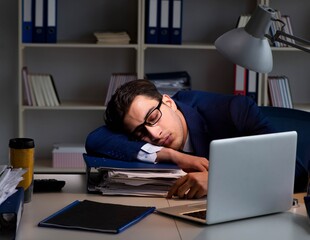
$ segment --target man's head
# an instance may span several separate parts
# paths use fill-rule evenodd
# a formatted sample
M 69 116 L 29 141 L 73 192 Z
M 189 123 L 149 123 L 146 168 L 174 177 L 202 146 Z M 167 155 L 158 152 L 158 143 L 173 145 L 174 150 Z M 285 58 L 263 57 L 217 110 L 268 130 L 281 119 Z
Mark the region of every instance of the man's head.
M 121 132 L 126 132 L 126 128 L 123 121 L 132 103 L 136 96 L 143 95 L 155 100 L 159 101 L 162 99 L 162 95 L 158 91 L 154 84 L 147 80 L 134 80 L 120 86 L 113 95 L 107 106 L 106 112 L 106 117 L 105 121 L 108 127 L 114 131 Z
M 122 132 L 128 134 L 136 139 L 142 140 L 157 145 L 169 147 L 177 150 L 183 147 L 187 133 L 186 123 L 184 117 L 177 107 L 174 101 L 167 95 L 161 95 L 156 88 L 154 84 L 147 80 L 136 80 L 125 84 L 118 88 L 108 104 L 106 112 L 106 125 L 114 131 Z

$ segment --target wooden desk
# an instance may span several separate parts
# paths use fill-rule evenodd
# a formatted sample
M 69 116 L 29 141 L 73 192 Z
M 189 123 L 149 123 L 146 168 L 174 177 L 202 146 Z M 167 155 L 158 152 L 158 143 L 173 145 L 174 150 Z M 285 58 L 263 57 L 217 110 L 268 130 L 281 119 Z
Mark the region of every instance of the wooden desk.
M 194 239 L 198 240 L 203 239 L 213 240 L 226 239 L 232 240 L 249 239 L 262 239 L 266 240 L 271 239 L 291 240 L 298 239 L 298 240 L 309 239 L 310 235 L 310 224 L 306 216 L 306 211 L 302 202 L 299 207 L 293 208 L 288 212 L 250 219 L 208 226 L 194 223 L 179 219 L 175 219 L 155 213 L 148 216 L 146 218 L 119 234 L 107 234 L 91 232 L 37 227 L 38 222 L 75 200 L 82 200 L 87 199 L 102 202 L 132 205 L 140 205 L 162 207 L 193 202 L 185 200 L 167 200 L 163 198 L 123 197 L 108 197 L 86 193 L 85 176 L 81 175 L 65 175 L 58 177 L 45 175 L 41 175 L 36 178 L 58 178 L 66 180 L 67 184 L 61 193 L 46 193 L 34 194 L 31 202 L 24 205 L 24 211 L 22 219 L 17 235 L 17 240 L 65 240 L 70 239 L 79 240 L 92 239 L 90 240 L 103 239 L 129 239 L 140 240 L 165 239 L 174 240 L 180 239 L 189 240 Z

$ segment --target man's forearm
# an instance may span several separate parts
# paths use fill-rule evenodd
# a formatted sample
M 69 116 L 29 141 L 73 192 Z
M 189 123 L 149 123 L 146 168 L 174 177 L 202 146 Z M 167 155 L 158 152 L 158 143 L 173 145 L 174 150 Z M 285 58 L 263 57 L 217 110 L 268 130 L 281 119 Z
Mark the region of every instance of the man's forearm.
M 184 153 L 174 150 L 175 149 L 167 148 L 163 147 L 158 153 L 157 151 L 157 157 L 156 161 L 159 162 L 169 161 L 174 163 L 176 164 L 185 171 L 189 172 L 194 171 L 204 171 L 208 170 L 209 163 L 207 159 L 202 157 L 199 157 Z

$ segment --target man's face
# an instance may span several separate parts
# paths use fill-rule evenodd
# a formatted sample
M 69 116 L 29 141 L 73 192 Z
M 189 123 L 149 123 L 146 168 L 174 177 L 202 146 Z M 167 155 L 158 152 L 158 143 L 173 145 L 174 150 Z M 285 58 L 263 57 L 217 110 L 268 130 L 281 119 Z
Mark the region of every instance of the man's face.
M 124 119 L 124 123 L 129 133 L 133 133 L 141 139 L 152 144 L 171 148 L 177 150 L 182 149 L 184 145 L 187 133 L 187 126 L 183 115 L 177 108 L 175 102 L 167 95 L 163 95 L 161 106 L 158 101 L 139 94 L 133 101 Z M 154 119 L 156 123 L 153 124 Z

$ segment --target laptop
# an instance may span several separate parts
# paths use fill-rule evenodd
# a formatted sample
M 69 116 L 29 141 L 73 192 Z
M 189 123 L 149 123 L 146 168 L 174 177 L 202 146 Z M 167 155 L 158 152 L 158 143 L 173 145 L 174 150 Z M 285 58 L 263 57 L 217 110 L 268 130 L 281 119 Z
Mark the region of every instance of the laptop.
M 207 224 L 213 224 L 270 214 L 289 210 L 293 202 L 293 192 L 296 156 L 297 134 L 295 131 L 285 132 L 241 137 L 217 140 L 212 141 L 210 145 L 208 190 L 207 201 L 184 205 L 175 206 L 157 209 L 157 212 Z

